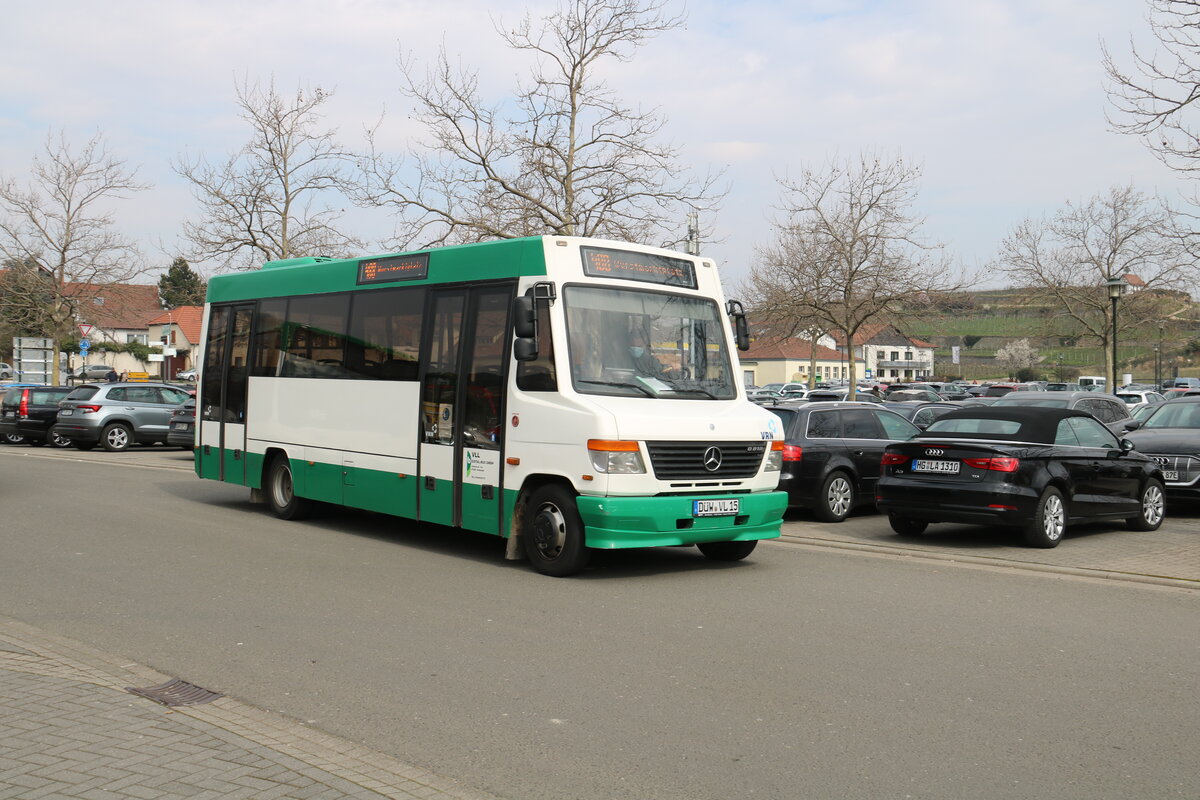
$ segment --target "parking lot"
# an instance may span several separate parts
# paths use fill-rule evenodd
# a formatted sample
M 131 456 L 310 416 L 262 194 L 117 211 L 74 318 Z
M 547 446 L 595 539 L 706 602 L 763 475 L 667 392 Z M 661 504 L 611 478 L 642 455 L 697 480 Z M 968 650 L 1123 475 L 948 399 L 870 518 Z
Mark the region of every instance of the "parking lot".
M 1129 531 L 1121 524 L 1096 523 L 1070 527 L 1064 541 L 1054 549 L 1027 548 L 1016 531 L 955 524 L 934 524 L 921 536 L 897 536 L 882 515 L 859 510 L 840 524 L 818 522 L 809 511 L 794 510 L 787 513 L 780 542 L 789 546 L 837 548 L 888 557 L 932 559 L 982 567 L 1021 569 L 1062 574 L 1200 588 L 1200 505 L 1178 504 L 1169 505 L 1167 517 L 1161 529 L 1149 533 Z M 137 445 L 124 452 L 61 450 L 14 445 L 0 447 L 0 457 L 9 456 L 74 460 L 142 470 L 192 471 L 193 455 L 177 448 L 154 445 Z

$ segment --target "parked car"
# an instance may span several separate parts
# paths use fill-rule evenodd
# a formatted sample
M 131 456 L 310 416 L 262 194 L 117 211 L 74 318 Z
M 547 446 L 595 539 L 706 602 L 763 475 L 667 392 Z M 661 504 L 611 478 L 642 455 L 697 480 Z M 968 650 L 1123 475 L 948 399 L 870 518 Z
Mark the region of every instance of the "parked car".
M 1135 450 L 1131 440 L 1119 438 L 1092 416 L 1082 410 L 1021 405 L 993 407 L 969 408 L 945 414 L 911 441 L 889 445 L 882 459 L 882 474 L 876 490 L 878 509 L 887 514 L 893 531 L 905 535 L 921 534 L 931 522 L 951 522 L 1020 528 L 1028 546 L 1057 547 L 1069 525 L 1085 520 L 1124 520 L 1133 531 L 1157 530 L 1165 516 L 1163 472 L 1153 459 Z
M 15 371 L 11 365 L 6 363 L 0 362 L 0 380 L 9 380 L 13 379 L 15 375 Z
M 177 372 L 175 376 L 177 380 L 183 380 L 193 382 L 197 381 L 198 374 L 198 370 L 194 368 L 184 370 Z
M 178 446 L 188 450 L 194 449 L 195 424 L 195 415 L 196 401 L 194 397 L 190 397 L 172 411 L 169 422 L 169 428 L 166 443 L 173 446 Z
M 885 402 L 884 408 L 909 420 L 920 430 L 924 430 L 931 422 L 949 411 L 957 410 L 973 403 L 957 403 L 938 401 L 940 402 L 907 402 L 895 403 Z
M 911 388 L 890 392 L 884 398 L 887 403 L 900 402 L 936 402 L 944 399 L 941 395 L 932 390 L 915 388 Z
M 62 435 L 50 435 L 49 430 L 55 422 L 59 403 L 72 391 L 71 387 L 62 386 L 9 388 L 0 400 L 0 434 L 11 442 L 15 436 L 22 442 L 41 447 L 48 442 L 57 447 L 70 447 L 71 441 Z
M 1077 383 L 1063 382 L 1051 382 L 1046 384 L 1046 390 L 1052 392 L 1083 391 L 1082 387 Z
M 1063 392 L 1028 394 L 1011 393 L 995 400 L 992 404 L 993 409 L 1019 405 L 1033 407 L 1079 409 L 1090 413 L 1116 434 L 1120 435 L 1130 429 L 1132 420 L 1127 405 L 1115 396 L 1096 391 L 1084 391 L 1076 392 Z
M 832 388 L 830 389 L 816 389 L 807 393 L 805 399 L 811 402 L 843 402 L 847 400 L 848 390 L 844 388 Z M 882 403 L 882 399 L 872 393 L 856 391 L 854 399 L 859 402 Z
M 1192 377 L 1177 377 L 1179 376 L 1163 381 L 1161 389 L 1181 388 L 1200 389 L 1200 378 Z
M 808 403 L 794 405 L 782 404 L 769 409 L 781 419 L 785 436 L 782 468 L 779 489 L 788 493 L 788 506 L 810 508 L 821 521 L 841 523 L 854 507 L 872 502 L 883 450 L 891 442 L 905 440 L 917 434 L 919 429 L 901 417 L 872 404 L 835 402 Z
M 1165 389 L 1162 393 L 1167 400 L 1173 400 L 1181 397 L 1194 396 L 1200 395 L 1200 388 L 1176 387 L 1174 388 Z
M 72 376 L 77 381 L 105 381 L 109 373 L 115 371 L 113 367 L 109 365 L 99 364 L 81 366 Z
M 189 398 L 188 393 L 182 389 L 164 384 L 117 382 L 76 386 L 62 401 L 52 433 L 69 438 L 78 449 L 89 450 L 99 444 L 109 451 L 121 451 L 136 443 L 166 442 L 172 410 Z
M 1166 398 L 1160 393 L 1152 390 L 1147 391 L 1143 390 L 1131 390 L 1123 389 L 1115 394 L 1116 397 L 1126 403 L 1128 409 L 1131 413 L 1136 408 L 1146 405 L 1156 405 L 1160 403 L 1165 402 Z
M 1182 499 L 1200 499 L 1200 488 L 1197 484 L 1200 479 L 1200 396 L 1189 396 L 1160 404 L 1154 407 L 1137 430 L 1130 432 L 1127 437 L 1139 451 L 1146 454 L 1157 462 L 1162 470 L 1167 496 Z

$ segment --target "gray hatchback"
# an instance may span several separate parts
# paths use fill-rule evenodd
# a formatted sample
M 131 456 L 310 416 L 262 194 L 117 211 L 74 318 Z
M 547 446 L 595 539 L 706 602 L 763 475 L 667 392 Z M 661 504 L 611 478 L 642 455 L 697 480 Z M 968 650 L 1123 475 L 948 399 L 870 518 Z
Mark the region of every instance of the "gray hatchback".
M 179 388 L 163 384 L 141 383 L 108 383 L 104 384 L 87 384 L 76 387 L 59 405 L 57 420 L 51 432 L 69 439 L 81 450 L 89 450 L 99 444 L 109 451 L 121 451 L 136 443 L 167 442 L 171 412 L 189 397 L 189 393 Z

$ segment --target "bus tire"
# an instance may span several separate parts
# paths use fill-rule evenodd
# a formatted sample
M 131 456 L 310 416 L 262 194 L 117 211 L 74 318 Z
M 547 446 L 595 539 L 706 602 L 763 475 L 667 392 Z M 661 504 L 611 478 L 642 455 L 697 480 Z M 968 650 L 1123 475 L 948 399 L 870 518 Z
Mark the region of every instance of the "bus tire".
M 757 539 L 748 541 L 734 541 L 699 543 L 697 547 L 704 556 L 712 560 L 729 562 L 742 560 L 751 554 L 757 544 Z
M 534 569 L 540 573 L 555 577 L 564 577 L 578 573 L 588 562 L 591 552 L 585 543 L 584 528 L 573 495 L 561 485 L 549 484 L 538 488 L 532 492 L 527 502 L 522 540 L 525 553 Z
M 264 484 L 264 495 L 270 509 L 278 518 L 286 520 L 298 520 L 309 516 L 312 510 L 312 501 L 295 496 L 292 470 L 289 459 L 284 455 L 278 455 L 269 463 Z

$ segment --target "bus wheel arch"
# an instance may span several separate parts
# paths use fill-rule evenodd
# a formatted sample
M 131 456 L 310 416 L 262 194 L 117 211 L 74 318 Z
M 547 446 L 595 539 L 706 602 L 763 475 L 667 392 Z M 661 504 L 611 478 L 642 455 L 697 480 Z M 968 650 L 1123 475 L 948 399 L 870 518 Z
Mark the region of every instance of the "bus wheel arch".
M 262 494 L 268 506 L 277 517 L 287 520 L 298 520 L 309 516 L 313 509 L 313 502 L 295 494 L 291 462 L 285 451 L 278 449 L 270 449 L 264 459 L 264 468 L 262 482 Z
M 585 567 L 592 552 L 586 545 L 584 526 L 575 501 L 577 494 L 567 480 L 548 476 L 535 476 L 526 481 L 519 496 L 514 516 L 514 532 L 520 539 L 519 545 L 535 570 L 554 577 L 564 577 L 575 574 Z

